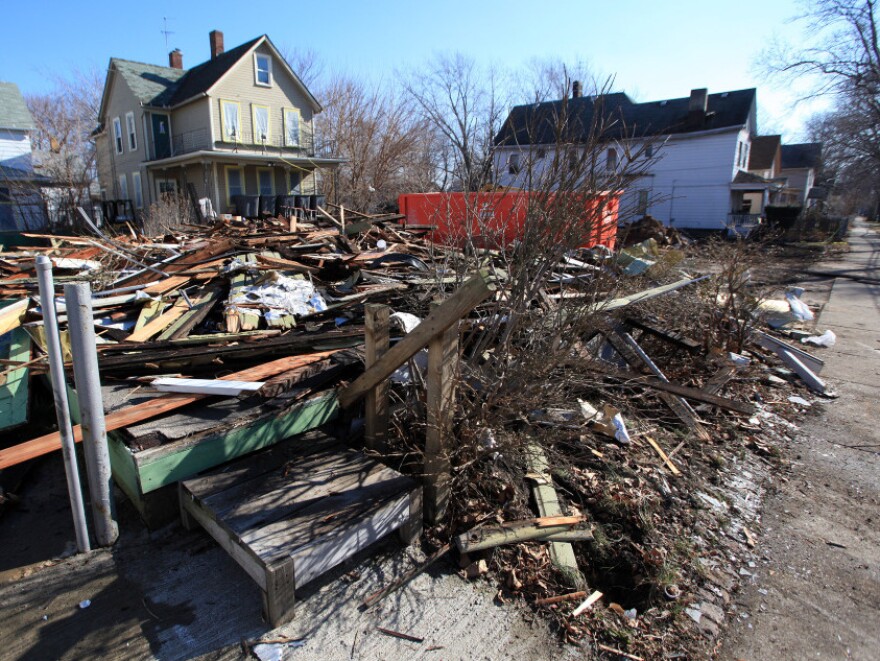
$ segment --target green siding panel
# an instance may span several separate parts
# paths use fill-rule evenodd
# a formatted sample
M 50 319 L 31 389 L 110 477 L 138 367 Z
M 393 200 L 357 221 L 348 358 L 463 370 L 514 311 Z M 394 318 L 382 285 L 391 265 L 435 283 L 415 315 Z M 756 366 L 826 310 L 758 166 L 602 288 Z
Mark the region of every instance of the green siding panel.
M 29 377 L 29 368 L 14 369 L 4 375 L 0 391 L 0 430 L 8 429 L 24 423 L 28 421 Z M 15 361 L 27 362 L 31 355 L 31 337 L 25 330 L 18 328 L 0 336 L 0 357 Z

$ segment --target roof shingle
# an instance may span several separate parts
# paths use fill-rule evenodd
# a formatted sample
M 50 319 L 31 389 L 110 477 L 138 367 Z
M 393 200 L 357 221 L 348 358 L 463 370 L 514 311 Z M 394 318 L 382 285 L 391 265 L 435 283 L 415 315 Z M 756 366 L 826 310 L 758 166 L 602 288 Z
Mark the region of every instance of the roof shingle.
M 10 82 L 0 82 L 0 129 L 32 130 L 36 127 L 33 118 L 17 85 Z

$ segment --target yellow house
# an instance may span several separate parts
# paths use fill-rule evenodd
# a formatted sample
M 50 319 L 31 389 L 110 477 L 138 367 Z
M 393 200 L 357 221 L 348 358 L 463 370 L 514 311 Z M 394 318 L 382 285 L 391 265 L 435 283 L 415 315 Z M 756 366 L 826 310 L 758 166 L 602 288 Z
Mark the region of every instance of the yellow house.
M 222 33 L 215 30 L 209 34 L 211 59 L 186 70 L 180 50 L 170 52 L 168 67 L 111 58 L 100 107 L 100 124 L 96 136 L 98 175 L 103 197 L 108 200 L 130 200 L 135 211 L 143 210 L 169 192 L 209 199 L 215 213 L 235 212 L 239 196 L 262 196 L 264 211 L 277 196 L 320 194 L 322 169 L 339 164 L 316 140 L 312 121 L 322 107 L 265 34 L 225 52 Z

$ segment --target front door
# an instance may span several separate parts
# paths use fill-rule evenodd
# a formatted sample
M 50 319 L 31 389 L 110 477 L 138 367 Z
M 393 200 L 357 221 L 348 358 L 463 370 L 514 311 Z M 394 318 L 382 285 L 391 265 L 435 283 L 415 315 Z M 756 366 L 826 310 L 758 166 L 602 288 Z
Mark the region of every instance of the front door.
M 152 129 L 154 141 L 155 157 L 157 159 L 167 158 L 171 156 L 170 120 L 168 114 L 152 113 Z

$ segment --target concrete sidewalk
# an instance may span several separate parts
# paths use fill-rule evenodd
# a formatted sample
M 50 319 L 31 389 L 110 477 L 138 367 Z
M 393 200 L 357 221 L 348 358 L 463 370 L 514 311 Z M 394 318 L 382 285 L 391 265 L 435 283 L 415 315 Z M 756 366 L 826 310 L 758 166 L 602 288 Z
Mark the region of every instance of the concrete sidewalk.
M 724 659 L 792 659 L 797 658 L 878 659 L 880 647 L 880 234 L 864 222 L 856 221 L 849 237 L 851 249 L 843 262 L 821 264 L 817 270 L 836 276 L 830 295 L 815 325 L 818 333 L 830 328 L 838 337 L 834 348 L 814 351 L 827 362 L 821 376 L 835 388 L 840 399 L 815 404 L 801 426 L 803 434 L 788 449 L 791 467 L 777 494 L 768 500 L 764 513 L 763 564 L 755 571 L 755 584 L 745 589 L 735 605 L 738 615 L 720 655 Z

